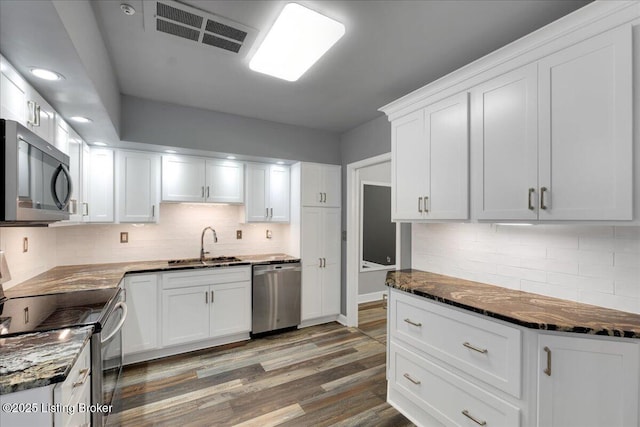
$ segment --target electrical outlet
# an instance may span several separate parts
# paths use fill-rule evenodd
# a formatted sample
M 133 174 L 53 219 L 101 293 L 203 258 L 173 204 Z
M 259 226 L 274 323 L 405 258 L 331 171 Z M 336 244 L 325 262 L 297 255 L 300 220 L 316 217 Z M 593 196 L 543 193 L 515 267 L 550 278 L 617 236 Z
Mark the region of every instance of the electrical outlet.
M 242 239 L 242 230 L 237 230 L 236 233 L 236 239 Z
M 272 231 L 270 230 L 266 230 L 266 237 L 267 239 L 271 239 L 272 237 Z
M 28 239 L 29 238 L 25 237 L 23 239 L 23 253 L 29 252 L 28 251 L 28 245 L 29 247 Z
M 120 243 L 128 243 L 128 232 L 121 232 L 120 235 Z

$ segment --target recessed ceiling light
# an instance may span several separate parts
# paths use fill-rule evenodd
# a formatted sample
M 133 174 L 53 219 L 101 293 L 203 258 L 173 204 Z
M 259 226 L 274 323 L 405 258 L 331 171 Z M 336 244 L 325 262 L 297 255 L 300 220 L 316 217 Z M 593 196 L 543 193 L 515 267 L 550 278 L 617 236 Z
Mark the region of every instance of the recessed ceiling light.
M 345 28 L 343 24 L 305 7 L 295 3 L 289 3 L 284 8 L 269 31 L 251 60 L 249 65 L 252 70 L 289 81 L 296 81 L 301 76 L 345 34 Z
M 70 118 L 70 119 L 78 123 L 88 123 L 92 122 L 92 120 L 86 117 L 78 116 L 74 116 Z
M 230 155 L 226 157 L 228 160 L 234 160 L 237 158 L 234 156 Z
M 93 142 L 93 145 L 100 146 L 107 146 L 107 144 L 103 142 L 99 142 L 100 141 L 96 142 Z
M 278 166 L 279 165 L 283 165 L 284 163 L 284 161 L 277 161 Z
M 177 152 L 178 151 L 167 149 L 169 150 L 165 150 L 166 153 L 172 154 L 176 154 Z
M 41 68 L 31 68 L 30 70 L 32 74 L 39 78 L 51 81 L 60 80 L 64 79 L 64 76 L 56 72 L 47 69 Z

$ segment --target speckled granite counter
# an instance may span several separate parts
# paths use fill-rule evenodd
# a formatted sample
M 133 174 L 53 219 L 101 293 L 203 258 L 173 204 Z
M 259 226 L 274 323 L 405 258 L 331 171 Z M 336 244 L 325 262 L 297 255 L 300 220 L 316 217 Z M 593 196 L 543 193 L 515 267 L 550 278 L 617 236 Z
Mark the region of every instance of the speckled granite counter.
M 84 346 L 88 343 L 93 331 L 92 327 L 68 329 L 68 335 L 61 339 L 61 330 L 28 334 L 14 337 L 0 339 L 0 395 L 6 394 L 28 389 L 46 386 L 64 381 L 81 352 Z
M 239 255 L 240 262 L 230 262 L 202 265 L 171 265 L 166 261 L 150 261 L 64 266 L 58 266 L 5 291 L 5 295 L 9 298 L 37 295 L 50 294 L 92 289 L 115 288 L 126 273 L 139 273 L 204 268 L 218 268 L 223 267 L 255 264 L 296 262 L 300 259 L 284 254 L 263 254 L 261 255 Z
M 578 333 L 634 338 L 640 338 L 640 315 L 539 295 L 422 271 L 409 269 L 387 272 L 386 285 L 406 292 L 533 329 L 550 330 Z

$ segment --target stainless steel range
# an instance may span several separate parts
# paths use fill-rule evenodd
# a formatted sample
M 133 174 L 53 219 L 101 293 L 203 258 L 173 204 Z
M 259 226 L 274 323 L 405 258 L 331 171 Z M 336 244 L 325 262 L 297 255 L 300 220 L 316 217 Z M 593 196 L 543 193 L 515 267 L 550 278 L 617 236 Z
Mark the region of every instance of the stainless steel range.
M 113 412 L 117 411 L 118 399 L 118 382 L 122 368 L 122 345 L 121 328 L 126 317 L 127 309 L 125 301 L 125 290 L 118 288 L 113 289 L 92 290 L 37 296 L 5 299 L 0 300 L 0 336 L 6 337 L 34 332 L 61 329 L 82 326 L 94 326 L 94 332 L 90 341 L 91 359 L 91 405 L 114 405 Z M 101 426 L 105 424 L 108 413 L 104 414 L 96 412 L 92 414 L 92 426 Z M 2 290 L 0 284 L 0 299 Z

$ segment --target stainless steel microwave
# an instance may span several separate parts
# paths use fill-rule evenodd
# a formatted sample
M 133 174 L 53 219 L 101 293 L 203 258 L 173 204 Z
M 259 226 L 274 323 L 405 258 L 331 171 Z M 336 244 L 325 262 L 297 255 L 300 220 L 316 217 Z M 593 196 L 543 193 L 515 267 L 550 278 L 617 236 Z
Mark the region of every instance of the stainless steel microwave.
M 0 152 L 0 175 L 3 179 L 0 216 L 0 226 L 44 224 L 69 218 L 68 206 L 72 191 L 72 185 L 69 169 L 69 157 L 19 123 L 11 120 L 0 119 L 0 126 L 2 133 L 2 146 Z

